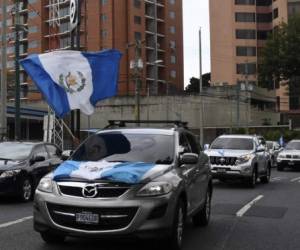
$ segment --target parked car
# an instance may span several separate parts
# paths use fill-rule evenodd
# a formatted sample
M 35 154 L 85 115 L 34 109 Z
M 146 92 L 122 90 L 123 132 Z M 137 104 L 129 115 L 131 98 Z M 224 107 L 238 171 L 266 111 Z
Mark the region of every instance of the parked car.
M 295 168 L 300 166 L 300 140 L 293 140 L 289 142 L 282 151 L 278 154 L 277 161 L 277 170 L 279 171 L 283 171 L 285 167 Z
M 271 175 L 271 168 L 270 157 L 265 147 L 260 142 L 263 140 L 254 135 L 222 135 L 215 139 L 209 148 L 209 149 L 204 152 L 210 157 L 211 168 L 213 177 L 222 181 L 230 179 L 242 179 L 249 187 L 255 187 L 258 177 L 262 183 L 268 183 Z
M 35 194 L 34 211 L 34 228 L 47 243 L 63 242 L 67 236 L 90 237 L 119 237 L 132 235 L 144 238 L 152 237 L 166 239 L 169 245 L 168 249 L 180 249 L 182 242 L 184 223 L 187 217 L 191 217 L 196 226 L 204 226 L 208 224 L 210 216 L 212 189 L 212 181 L 208 156 L 200 150 L 193 134 L 184 128 L 179 127 L 170 129 L 130 128 L 119 128 L 100 131 L 90 137 L 76 149 L 72 156 L 52 173 L 42 179 Z
M 277 157 L 280 152 L 282 149 L 282 148 L 278 142 L 274 141 L 268 141 L 266 143 L 267 149 L 268 149 L 270 154 L 271 166 L 273 167 L 277 166 Z
M 0 195 L 10 195 L 17 196 L 24 202 L 28 201 L 33 197 L 34 191 L 41 178 L 50 172 L 61 163 L 60 156 L 60 150 L 55 145 L 47 143 L 37 142 L 2 142 L 0 145 Z

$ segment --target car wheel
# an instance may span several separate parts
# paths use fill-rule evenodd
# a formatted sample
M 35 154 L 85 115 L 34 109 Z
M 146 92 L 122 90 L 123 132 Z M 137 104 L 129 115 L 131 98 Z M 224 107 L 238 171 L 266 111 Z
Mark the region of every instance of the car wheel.
M 281 165 L 277 165 L 277 170 L 279 171 L 283 171 L 284 169 L 285 168 Z
M 185 206 L 183 200 L 180 200 L 177 205 L 174 216 L 173 224 L 171 230 L 171 234 L 165 243 L 169 245 L 168 249 L 175 250 L 180 250 L 182 246 L 183 233 L 184 229 L 185 219 Z
M 56 234 L 48 232 L 41 232 L 40 234 L 42 239 L 47 243 L 50 244 L 59 244 L 64 242 L 66 237 L 63 235 Z
M 267 171 L 266 176 L 260 177 L 260 179 L 261 183 L 265 184 L 269 183 L 271 175 L 271 168 L 270 165 L 267 169 Z
M 254 169 L 251 176 L 247 181 L 247 183 L 248 187 L 253 188 L 255 188 L 257 179 L 257 173 L 256 169 Z
M 33 195 L 33 187 L 32 182 L 28 177 L 24 177 L 21 183 L 20 188 L 20 197 L 21 201 L 26 202 L 30 201 L 32 199 Z
M 208 190 L 206 194 L 205 204 L 204 204 L 203 208 L 192 217 L 192 221 L 194 225 L 195 226 L 207 226 L 209 222 L 211 213 L 211 190 Z

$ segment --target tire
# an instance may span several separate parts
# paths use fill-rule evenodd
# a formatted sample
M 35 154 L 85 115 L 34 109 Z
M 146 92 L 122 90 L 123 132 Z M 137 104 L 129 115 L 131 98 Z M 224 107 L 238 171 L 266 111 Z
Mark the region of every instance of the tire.
M 48 244 L 60 244 L 64 242 L 66 237 L 63 235 L 56 234 L 48 232 L 41 232 L 40 234 L 42 239 Z
M 256 168 L 254 169 L 253 170 L 251 177 L 248 178 L 246 183 L 249 188 L 255 188 L 257 180 L 257 173 Z
M 277 165 L 277 171 L 283 171 L 284 169 L 285 168 L 281 165 Z
M 185 206 L 183 201 L 181 198 L 178 203 L 175 210 L 172 228 L 171 229 L 171 235 L 167 238 L 165 242 L 168 247 L 167 248 L 167 249 L 174 250 L 180 250 L 182 246 L 182 241 L 184 228 L 185 220 Z
M 19 197 L 22 202 L 27 202 L 31 200 L 32 200 L 34 191 L 33 193 L 34 188 L 32 182 L 29 177 L 24 177 L 22 181 L 21 180 L 20 189 Z
M 209 189 L 206 194 L 206 195 L 205 203 L 202 209 L 198 212 L 192 217 L 192 221 L 194 225 L 194 226 L 198 227 L 199 226 L 204 227 L 202 226 L 206 226 L 209 224 L 211 213 L 211 190 Z
M 260 179 L 261 183 L 265 184 L 269 183 L 271 175 L 271 168 L 272 167 L 268 166 L 266 176 L 260 177 Z

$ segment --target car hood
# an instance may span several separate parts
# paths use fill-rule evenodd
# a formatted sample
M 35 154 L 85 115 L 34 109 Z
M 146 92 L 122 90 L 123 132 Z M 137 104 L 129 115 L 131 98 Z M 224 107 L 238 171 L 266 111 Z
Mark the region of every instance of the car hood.
M 54 181 L 71 180 L 84 180 L 88 181 L 105 180 L 115 182 L 120 182 L 130 184 L 134 184 L 148 182 L 162 175 L 171 169 L 171 165 L 164 165 L 148 163 L 140 162 L 110 162 L 104 160 L 96 162 L 89 162 L 67 161 L 61 164 L 53 173 L 53 177 L 52 177 Z
M 0 160 L 0 171 L 12 170 L 18 168 L 23 165 L 23 162 L 19 161 L 14 161 Z
M 281 155 L 300 155 L 300 150 L 291 150 L 285 149 L 281 151 L 280 154 Z
M 254 151 L 252 150 L 239 150 L 221 149 L 209 149 L 204 152 L 209 156 L 222 157 L 239 157 L 245 155 L 250 154 Z

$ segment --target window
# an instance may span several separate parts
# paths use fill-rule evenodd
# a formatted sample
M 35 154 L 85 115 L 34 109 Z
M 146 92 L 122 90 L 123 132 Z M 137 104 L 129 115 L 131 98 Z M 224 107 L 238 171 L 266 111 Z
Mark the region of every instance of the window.
M 176 15 L 174 11 L 170 11 L 169 13 L 169 17 L 172 19 L 175 19 Z
M 68 22 L 64 22 L 62 23 L 61 23 L 59 27 L 59 31 L 60 33 L 69 32 L 70 30 L 70 23 Z
M 51 158 L 59 157 L 59 153 L 58 155 L 59 150 L 54 146 L 52 145 L 46 145 L 46 147 L 50 157 Z
M 258 13 L 257 16 L 257 22 L 260 23 L 267 23 L 272 22 L 272 13 Z
M 70 37 L 63 37 L 65 38 L 60 38 L 60 48 L 62 48 L 69 47 L 71 43 L 71 41 Z
M 106 5 L 108 2 L 108 0 L 101 0 L 101 5 Z
M 255 5 L 255 0 L 235 0 L 235 4 L 238 5 Z
M 184 153 L 191 152 L 190 146 L 186 137 L 182 132 L 179 137 L 179 143 L 180 149 L 180 153 Z
M 290 16 L 294 15 L 298 13 L 300 13 L 300 3 L 298 2 L 289 2 L 288 5 L 288 15 Z
M 100 34 L 101 32 L 101 38 L 106 38 L 108 35 L 108 31 L 105 29 L 101 29 L 101 30 Z
M 37 2 L 37 0 L 28 0 L 28 3 L 32 4 L 33 3 Z
M 172 64 L 176 64 L 176 56 L 175 55 L 171 55 L 170 59 L 171 63 Z
M 254 30 L 249 30 L 247 29 L 243 30 L 240 29 L 236 30 L 236 38 L 239 39 L 256 39 L 256 31 Z
M 272 4 L 272 0 L 256 0 L 256 6 L 270 6 Z
M 34 33 L 38 32 L 38 27 L 36 26 L 29 26 L 28 29 L 29 34 L 30 33 Z
M 28 48 L 32 48 L 30 49 L 34 48 L 37 48 L 39 46 L 39 42 L 37 41 L 31 41 L 30 43 L 29 41 Z
M 48 152 L 47 154 L 46 150 L 44 146 L 38 146 L 34 149 L 33 154 L 33 156 L 34 158 L 38 156 L 41 156 L 46 158 L 44 159 L 48 159 Z
M 102 22 L 106 22 L 108 19 L 107 15 L 106 14 L 102 14 L 101 13 L 100 18 Z
M 175 4 L 175 0 L 169 0 L 169 3 L 173 5 Z
M 28 14 L 29 19 L 30 18 L 33 18 L 37 16 L 37 12 L 35 11 L 30 11 Z
M 235 18 L 236 22 L 255 22 L 255 13 L 247 12 L 238 12 L 236 13 L 235 14 Z
M 240 63 L 242 64 L 237 64 L 237 74 L 256 74 L 256 63 Z
M 277 8 L 273 10 L 273 19 L 274 19 L 278 18 L 279 14 L 278 8 Z
M 199 154 L 200 150 L 198 145 L 196 141 L 194 136 L 192 134 L 188 133 L 187 132 L 186 137 L 187 139 L 191 148 L 192 153 Z
M 176 33 L 176 29 L 175 26 L 170 26 L 170 33 L 175 34 Z
M 176 49 L 176 42 L 174 41 L 170 41 L 170 48 L 172 49 Z
M 171 70 L 170 72 L 170 76 L 173 78 L 176 78 L 176 70 Z
M 141 24 L 141 17 L 139 16 L 134 16 L 134 23 L 137 24 Z
M 141 41 L 142 40 L 142 36 L 141 32 L 135 32 L 134 34 L 136 42 L 137 41 Z
M 141 0 L 133 0 L 134 2 L 134 7 L 137 8 L 141 8 Z
M 265 40 L 267 39 L 269 34 L 273 32 L 270 30 L 260 30 L 258 31 L 257 32 L 257 39 L 260 40 Z
M 239 56 L 256 56 L 256 47 L 249 47 L 243 46 L 240 46 L 236 47 L 236 55 Z

